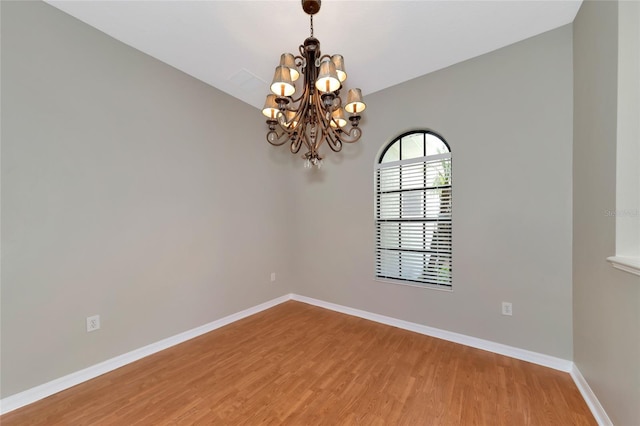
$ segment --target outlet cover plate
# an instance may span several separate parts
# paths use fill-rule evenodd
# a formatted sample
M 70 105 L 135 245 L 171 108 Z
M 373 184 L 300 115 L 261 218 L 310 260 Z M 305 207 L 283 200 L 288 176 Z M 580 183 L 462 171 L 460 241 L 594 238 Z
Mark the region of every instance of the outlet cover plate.
M 511 316 L 512 316 L 512 303 L 510 302 L 502 302 L 502 315 Z
M 95 315 L 86 318 L 86 326 L 87 332 L 91 332 L 100 329 L 100 317 L 99 315 Z

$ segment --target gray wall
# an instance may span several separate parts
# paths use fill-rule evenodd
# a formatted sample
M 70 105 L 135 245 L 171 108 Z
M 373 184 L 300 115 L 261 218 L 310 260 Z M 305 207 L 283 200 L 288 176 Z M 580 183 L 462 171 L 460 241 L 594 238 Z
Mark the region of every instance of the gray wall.
M 264 139 L 264 123 L 258 110 L 116 41 L 42 2 L 2 2 L 2 307 L 2 397 L 8 396 L 292 291 L 286 265 L 290 256 L 285 225 L 288 220 L 288 153 L 272 151 Z M 92 333 L 85 332 L 85 316 L 101 314 L 102 329 Z M 271 271 L 279 273 L 276 283 L 269 282 Z
M 257 110 L 126 46 L 44 4 L 3 2 L 2 9 L 2 150 L 1 393 L 2 398 L 291 291 L 337 303 L 564 358 L 574 359 L 614 421 L 620 424 L 640 424 L 635 402 L 640 399 L 639 290 L 636 277 L 612 269 L 604 260 L 614 252 L 615 223 L 603 211 L 615 208 L 615 6 L 584 4 L 575 25 L 575 124 L 573 118 L 572 28 L 564 27 L 367 97 L 363 139 L 338 155 L 328 153 L 323 170 L 306 171 L 297 157 L 293 171 L 287 148 L 273 149 L 264 141 L 264 124 Z M 442 292 L 373 281 L 373 166 L 380 148 L 397 134 L 413 128 L 430 128 L 442 134 L 453 148 L 454 192 L 454 292 Z M 84 332 L 84 317 L 100 313 L 104 328 L 94 333 Z M 572 160 L 574 164 L 573 229 L 574 312 L 572 317 Z M 514 317 L 500 316 L 500 301 L 513 301 Z M 269 283 L 269 272 L 278 272 L 278 282 Z
M 621 425 L 640 425 L 640 362 L 640 277 L 612 268 L 604 259 L 615 254 L 615 218 L 604 213 L 616 209 L 616 160 L 618 29 L 618 13 L 617 2 L 599 2 L 585 1 L 574 22 L 574 133 L 573 262 L 574 361 L 614 423 Z
M 294 208 L 300 220 L 296 234 L 295 252 L 311 254 L 298 257 L 296 290 L 303 295 L 572 360 L 571 266 L 572 174 L 572 31 L 570 25 L 368 96 L 364 136 L 358 144 L 344 147 L 343 155 L 328 154 L 323 169 L 307 171 L 298 166 Z M 374 281 L 374 162 L 382 146 L 407 129 L 426 128 L 439 132 L 451 145 L 453 158 L 453 293 Z M 513 302 L 513 317 L 501 316 L 501 301 Z
M 617 121 L 616 168 L 616 210 L 628 213 L 616 215 L 616 256 L 634 257 L 640 260 L 640 70 L 640 1 L 623 1 L 618 3 L 618 58 Z

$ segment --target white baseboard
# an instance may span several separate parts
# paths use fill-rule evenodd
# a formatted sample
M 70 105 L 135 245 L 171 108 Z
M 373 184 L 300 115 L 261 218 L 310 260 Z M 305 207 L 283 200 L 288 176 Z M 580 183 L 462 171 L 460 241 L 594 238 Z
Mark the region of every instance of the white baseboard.
M 613 426 L 613 424 L 602 406 L 596 396 L 579 370 L 577 366 L 573 364 L 570 374 L 597 422 L 601 426 Z
M 94 378 L 150 355 L 181 343 L 272 307 L 291 299 L 291 295 L 287 294 L 212 322 L 151 344 L 97 364 L 5 398 L 0 400 L 0 414 L 4 414 Z
M 612 424 L 604 409 L 580 372 L 573 362 L 559 358 L 444 330 L 402 320 L 295 294 L 288 294 L 168 338 L 116 357 L 95 365 L 0 400 L 0 414 L 4 414 L 44 398 L 158 352 L 229 324 L 292 299 L 293 300 L 411 331 L 514 358 L 562 371 L 569 372 L 599 425 L 608 426 Z
M 573 363 L 571 361 L 490 341 L 461 334 L 406 321 L 344 306 L 331 303 L 295 294 L 291 294 L 291 299 L 331 310 L 362 318 L 384 324 L 430 336 L 472 347 L 507 356 L 548 367 L 565 372 L 570 372 Z

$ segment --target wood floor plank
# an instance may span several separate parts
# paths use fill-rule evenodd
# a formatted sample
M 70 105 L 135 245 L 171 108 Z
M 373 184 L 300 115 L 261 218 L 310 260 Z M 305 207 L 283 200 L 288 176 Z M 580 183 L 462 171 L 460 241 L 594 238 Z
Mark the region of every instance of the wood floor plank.
M 3 426 L 22 425 L 186 425 L 196 424 L 248 425 L 596 425 L 595 421 L 569 374 L 525 362 L 296 302 L 290 301 L 156 354 L 2 416 L 0 422 Z

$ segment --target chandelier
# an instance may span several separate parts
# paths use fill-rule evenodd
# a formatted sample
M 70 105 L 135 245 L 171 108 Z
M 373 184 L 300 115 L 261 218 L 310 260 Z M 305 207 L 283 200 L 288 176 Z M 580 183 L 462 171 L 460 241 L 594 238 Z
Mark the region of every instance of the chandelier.
M 304 144 L 307 151 L 303 156 L 306 167 L 322 166 L 322 158 L 317 151 L 324 142 L 335 152 L 341 151 L 343 144 L 357 142 L 363 134 L 358 125 L 361 118 L 359 114 L 367 108 L 363 101 L 361 90 L 357 88 L 348 91 L 346 104 L 343 106 L 340 92 L 347 77 L 342 55 L 322 55 L 320 49 L 320 41 L 313 36 L 313 15 L 319 11 L 322 0 L 302 0 L 302 8 L 310 17 L 310 35 L 299 48 L 300 55 L 296 56 L 290 53 L 282 54 L 270 88 L 272 93 L 268 95 L 262 112 L 266 117 L 269 130 L 266 137 L 268 142 L 275 146 L 280 146 L 290 140 L 290 151 L 296 155 Z M 296 83 L 299 79 L 303 83 Z

